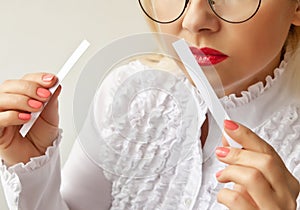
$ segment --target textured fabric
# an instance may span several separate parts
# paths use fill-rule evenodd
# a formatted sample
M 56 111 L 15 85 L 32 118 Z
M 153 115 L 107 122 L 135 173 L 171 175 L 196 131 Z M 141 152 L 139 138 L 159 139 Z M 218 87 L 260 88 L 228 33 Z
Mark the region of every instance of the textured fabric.
M 180 123 L 178 108 L 173 98 L 158 90 L 152 89 L 136 97 L 132 102 L 129 121 L 133 130 L 126 130 L 124 123 L 116 126 L 111 121 L 113 95 L 119 86 L 133 75 L 148 68 L 138 60 L 118 69 L 106 79 L 103 90 L 99 90 L 84 129 L 92 132 L 79 135 L 80 140 L 75 144 L 63 172 L 61 195 L 59 192 L 60 180 L 54 177 L 59 177 L 58 148 L 59 139 L 47 151 L 45 156 L 33 159 L 26 165 L 17 165 L 7 169 L 3 164 L 0 169 L 3 184 L 8 201 L 12 209 L 29 209 L 66 209 L 66 203 L 71 210 L 84 209 L 146 209 L 166 209 L 221 210 L 226 208 L 216 202 L 216 194 L 224 185 L 218 183 L 214 174 L 225 166 L 214 157 L 215 148 L 221 144 L 221 133 L 196 90 L 190 85 L 180 72 L 172 72 L 178 78 L 172 87 L 176 88 L 178 84 L 185 84 L 190 91 L 191 95 L 197 103 L 194 126 L 198 127 L 198 132 L 192 136 L 185 135 L 183 140 L 179 138 L 176 128 Z M 298 57 L 291 59 L 296 62 L 288 62 L 291 56 L 288 51 L 284 60 L 274 72 L 274 78 L 268 76 L 264 84 L 260 82 L 252 86 L 239 97 L 232 95 L 222 98 L 221 101 L 232 119 L 242 123 L 249 127 L 274 147 L 285 163 L 288 168 L 300 180 L 300 106 L 300 89 L 299 84 L 300 74 L 298 51 L 294 56 Z M 207 116 L 210 127 L 206 143 L 202 149 L 200 139 L 200 128 Z M 145 144 L 133 138 L 146 133 L 159 135 L 150 136 L 163 142 L 150 141 Z M 120 137 L 123 131 L 130 135 L 130 139 Z M 38 202 L 37 206 L 33 208 L 33 202 L 49 199 L 49 202 Z M 106 149 L 96 147 L 98 143 L 108 145 Z M 158 131 L 150 132 L 156 124 L 160 125 Z M 179 147 L 187 142 L 189 150 Z M 33 201 L 31 191 L 38 192 Z M 167 123 L 160 124 L 159 119 Z M 149 131 L 139 133 L 138 130 Z M 186 128 L 192 125 L 186 124 Z M 105 152 L 99 155 L 99 151 Z M 188 111 L 186 116 L 190 117 Z M 54 199 L 58 201 L 52 203 Z
M 2 164 L 0 167 L 1 178 L 8 205 L 11 210 L 28 210 L 52 210 L 57 209 L 64 210 L 68 209 L 59 192 L 61 180 L 60 171 L 60 162 L 59 153 L 57 148 L 60 141 L 60 136 L 59 139 L 51 146 L 47 149 L 46 154 L 40 157 L 32 158 L 30 162 L 25 165 L 22 163 L 17 164 L 9 168 Z

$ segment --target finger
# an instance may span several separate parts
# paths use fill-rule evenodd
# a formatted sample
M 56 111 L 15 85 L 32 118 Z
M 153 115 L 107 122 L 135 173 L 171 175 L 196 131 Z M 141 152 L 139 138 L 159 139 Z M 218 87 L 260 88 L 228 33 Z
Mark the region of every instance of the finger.
M 29 113 L 24 113 L 16 111 L 6 111 L 4 112 L 0 112 L 0 128 L 2 128 L 14 125 L 20 125 L 25 123 L 30 120 L 31 116 L 31 114 Z M 4 130 L 2 129 L 1 129 L 2 131 Z M 0 136 L 2 136 L 1 134 Z
M 54 74 L 49 73 L 45 73 L 43 72 L 41 73 L 33 73 L 27 74 L 22 77 L 22 80 L 31 81 L 37 83 L 41 86 L 46 87 L 44 88 L 49 88 L 55 85 L 58 79 L 57 78 Z
M 55 92 L 51 99 L 35 123 L 31 130 L 28 137 L 35 140 L 33 142 L 40 151 L 45 151 L 47 147 L 51 145 L 54 139 L 56 139 L 59 133 L 58 126 L 59 121 L 58 108 L 58 97 L 61 91 L 61 86 L 59 86 Z M 44 131 L 46 126 L 47 128 L 47 135 L 45 138 L 45 134 Z
M 10 127 L 23 124 L 27 122 L 31 119 L 31 114 L 29 113 L 23 113 L 15 111 L 7 111 L 3 112 L 0 112 L 0 146 L 3 147 L 3 144 L 5 148 L 8 142 L 6 138 L 3 138 L 6 132 L 7 127 Z
M 231 210 L 242 210 L 240 209 L 247 210 L 254 210 L 256 209 L 241 193 L 237 191 L 224 188 L 225 189 L 221 189 L 217 196 L 217 198 L 218 202 L 226 206 Z
M 40 110 L 43 106 L 43 102 L 33 99 L 26 97 L 28 96 L 9 94 L 0 94 L 0 111 L 7 111 L 12 110 L 24 112 L 36 112 Z
M 244 149 L 245 149 L 262 153 L 271 154 L 276 154 L 271 146 L 258 136 L 252 131 L 246 127 L 233 121 L 229 120 L 225 120 L 224 123 L 224 129 L 227 134 L 234 140 L 238 143 L 242 145 Z
M 273 148 L 273 147 L 263 140 L 253 132 L 249 129 L 242 125 L 225 119 L 224 124 L 225 130 L 229 136 L 235 140 L 242 145 L 245 149 L 260 153 L 264 153 L 266 155 L 261 159 L 257 158 L 260 156 L 256 156 L 256 162 L 259 166 L 259 168 L 265 175 L 270 182 L 273 188 L 276 189 L 277 193 L 290 191 L 293 195 L 297 194 L 299 187 L 298 189 L 297 179 L 293 177 L 293 176 L 288 170 L 283 162 L 280 157 Z M 254 156 L 248 158 L 248 160 L 254 160 L 255 158 Z M 282 197 L 283 195 L 279 194 L 278 196 Z M 247 162 L 246 160 L 243 162 Z
M 62 87 L 60 86 L 59 85 L 56 91 L 55 91 L 53 95 L 49 101 L 47 105 L 41 114 L 42 118 L 48 122 L 50 124 L 54 126 L 58 126 L 59 121 L 58 108 L 58 98 L 61 92 Z
M 20 95 L 28 96 L 28 97 L 36 99 L 36 100 L 45 101 L 50 97 L 51 93 L 48 89 L 35 82 L 26 80 L 8 80 L 1 84 L 0 89 L 0 93 L 4 93 Z
M 274 192 L 272 188 L 261 172 L 256 169 L 247 167 L 232 165 L 230 165 L 220 172 L 219 172 L 217 177 L 218 181 L 222 183 L 233 182 L 240 185 L 244 186 L 247 191 L 252 199 L 254 200 L 258 207 L 263 208 L 261 207 L 268 206 L 273 206 L 274 202 Z
M 257 207 L 256 203 L 255 202 L 251 196 L 249 194 L 244 186 L 238 184 L 234 184 L 234 186 L 233 190 L 239 192 L 246 200 L 252 204 L 252 206 Z
M 58 79 L 57 78 L 55 75 L 47 73 L 35 73 L 31 74 L 27 74 L 20 79 L 18 80 L 7 80 L 3 82 L 4 83 L 0 85 L 0 91 L 4 90 L 3 92 L 10 90 L 11 89 L 5 87 L 10 87 L 7 85 L 13 82 L 17 82 L 17 84 L 20 82 L 25 81 L 29 81 L 29 82 L 38 84 L 40 86 L 47 88 L 49 88 L 55 85 Z M 18 86 L 19 85 L 15 86 L 17 88 Z
M 227 164 L 244 166 L 248 167 L 255 168 L 261 172 L 265 177 L 272 187 L 274 189 L 280 188 L 284 190 L 286 183 L 286 177 L 284 171 L 286 170 L 284 165 L 281 159 L 277 155 L 273 155 L 255 152 L 247 150 L 240 149 L 227 147 L 218 147 L 216 150 L 216 155 L 219 160 Z

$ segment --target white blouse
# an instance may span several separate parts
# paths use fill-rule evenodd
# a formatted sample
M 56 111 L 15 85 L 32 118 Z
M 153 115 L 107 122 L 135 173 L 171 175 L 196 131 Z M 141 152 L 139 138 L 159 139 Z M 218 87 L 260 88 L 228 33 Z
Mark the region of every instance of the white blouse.
M 66 210 L 126 209 L 164 210 L 183 209 L 204 210 L 209 209 L 218 210 L 227 209 L 216 202 L 216 195 L 224 185 L 217 182 L 214 174 L 226 166 L 217 160 L 214 154 L 216 147 L 221 145 L 221 133 L 198 92 L 188 82 L 181 72 L 172 71 L 168 74 L 160 73 L 145 75 L 145 70 L 150 69 L 137 60 L 117 69 L 104 81 L 103 88 L 98 91 L 88 117 L 64 167 L 61 180 L 60 171 L 59 149 L 60 137 L 47 150 L 44 156 L 33 158 L 26 164 L 19 163 L 9 168 L 2 164 L 0 168 L 1 178 L 8 204 L 10 209 L 37 210 Z M 250 87 L 239 98 L 232 94 L 221 99 L 222 103 L 232 119 L 247 126 L 274 147 L 285 163 L 287 168 L 300 180 L 300 82 L 300 68 L 298 60 L 287 53 L 280 65 L 274 72 L 274 78 L 268 76 L 264 85 L 260 82 Z M 202 149 L 200 138 L 201 126 L 207 116 L 209 120 L 209 133 L 205 144 Z M 139 92 L 135 92 L 135 87 L 147 87 Z M 151 84 L 143 80 L 144 77 L 153 79 Z M 155 83 L 164 85 L 158 88 L 150 86 Z M 128 110 L 121 109 L 129 106 Z M 115 93 L 120 95 L 114 98 Z M 298 198 L 298 210 L 300 204 Z M 122 100 L 113 101 L 117 98 Z M 143 70 L 143 75 L 139 74 Z

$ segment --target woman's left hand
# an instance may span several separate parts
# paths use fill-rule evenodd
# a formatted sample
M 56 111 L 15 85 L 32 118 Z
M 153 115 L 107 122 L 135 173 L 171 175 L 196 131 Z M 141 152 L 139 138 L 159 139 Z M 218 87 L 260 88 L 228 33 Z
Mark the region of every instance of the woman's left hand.
M 225 131 L 230 137 L 243 146 L 243 150 L 230 147 L 223 136 L 224 147 L 217 148 L 216 153 L 218 159 L 228 165 L 224 170 L 220 171 L 216 174 L 217 180 L 222 183 L 232 182 L 235 184 L 233 189 L 222 189 L 218 194 L 218 201 L 226 206 L 231 210 L 255 210 L 259 209 L 274 210 L 295 210 L 297 205 L 296 200 L 299 193 L 300 187 L 298 180 L 289 172 L 284 163 L 274 149 L 268 144 L 249 129 L 232 121 L 225 121 L 224 123 Z

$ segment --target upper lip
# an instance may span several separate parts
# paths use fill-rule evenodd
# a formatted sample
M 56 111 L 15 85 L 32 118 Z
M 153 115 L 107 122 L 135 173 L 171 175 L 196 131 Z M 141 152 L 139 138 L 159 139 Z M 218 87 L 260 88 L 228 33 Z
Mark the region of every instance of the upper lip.
M 228 56 L 219 51 L 208 47 L 198 48 L 194 47 L 190 47 L 191 50 L 196 60 L 200 66 L 206 66 L 215 65 L 225 60 Z
M 228 57 L 228 56 L 221 52 L 215 49 L 210 48 L 208 47 L 198 48 L 194 47 L 190 47 L 191 50 L 194 55 L 198 55 L 203 56 L 203 54 L 207 56 L 221 56 Z

